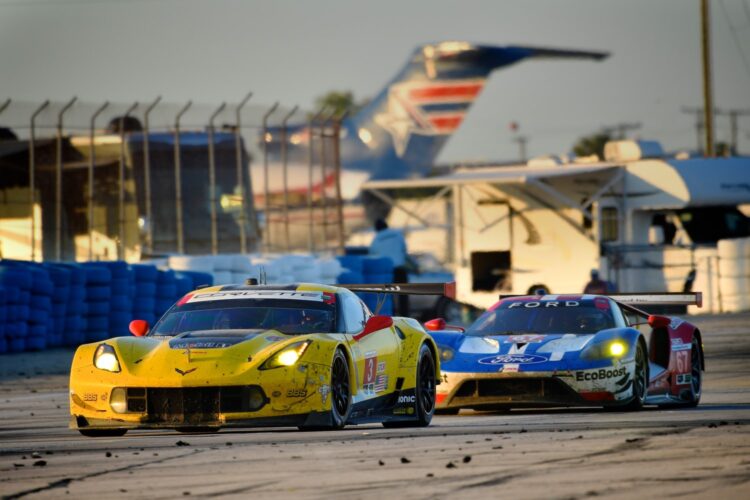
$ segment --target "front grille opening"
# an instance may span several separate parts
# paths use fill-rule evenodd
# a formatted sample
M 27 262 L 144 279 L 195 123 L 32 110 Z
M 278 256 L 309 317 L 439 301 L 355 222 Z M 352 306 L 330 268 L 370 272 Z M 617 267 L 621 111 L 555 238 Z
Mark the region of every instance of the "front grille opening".
M 261 387 L 257 386 L 226 386 L 224 387 L 175 388 L 129 388 L 127 394 L 127 406 L 129 412 L 147 413 L 147 420 L 153 422 L 179 424 L 194 424 L 215 422 L 219 421 L 221 413 L 251 412 L 259 410 L 269 402 Z
M 476 381 L 472 380 L 468 381 L 465 381 L 461 386 L 456 392 L 455 397 L 469 397 L 475 395 L 476 391 L 477 385 Z

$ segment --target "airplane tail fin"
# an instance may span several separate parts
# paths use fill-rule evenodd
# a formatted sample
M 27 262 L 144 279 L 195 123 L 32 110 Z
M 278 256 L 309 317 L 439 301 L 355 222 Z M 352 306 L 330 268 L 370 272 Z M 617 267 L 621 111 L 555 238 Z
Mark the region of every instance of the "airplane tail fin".
M 607 57 L 608 53 L 523 46 L 497 46 L 477 45 L 464 42 L 442 42 L 418 47 L 401 70 L 365 108 L 344 123 L 347 140 L 342 141 L 342 156 L 348 168 L 368 171 L 373 179 L 409 177 L 425 173 L 431 166 L 444 144 L 460 125 L 466 113 L 479 95 L 488 77 L 493 70 L 530 58 L 561 58 L 601 60 Z

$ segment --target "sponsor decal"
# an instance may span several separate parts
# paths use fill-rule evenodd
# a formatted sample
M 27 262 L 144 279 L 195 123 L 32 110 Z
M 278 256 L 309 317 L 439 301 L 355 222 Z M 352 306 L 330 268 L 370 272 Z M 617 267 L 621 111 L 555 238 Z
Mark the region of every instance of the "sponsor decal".
M 187 300 L 187 303 L 191 303 L 221 300 L 246 299 L 285 299 L 294 300 L 323 302 L 331 299 L 324 296 L 324 292 L 306 291 L 264 290 L 228 290 L 194 295 Z
M 289 398 L 303 398 L 307 396 L 307 390 L 305 389 L 289 389 L 286 396 Z
M 676 318 L 671 318 L 670 327 L 670 328 L 674 330 L 678 328 L 683 322 L 684 324 L 684 320 L 674 317 Z
M 677 338 L 673 338 L 672 340 L 671 338 L 671 347 L 672 351 L 677 351 L 690 350 L 692 346 L 691 343 L 684 343 L 681 339 Z
M 504 373 L 515 373 L 519 371 L 519 365 L 517 364 L 504 364 L 502 370 L 500 370 Z
M 98 397 L 97 394 L 93 393 L 84 393 L 83 398 L 84 401 L 93 402 L 97 401 Z
M 108 398 L 108 394 L 106 393 L 102 393 L 101 398 L 102 401 L 106 402 Z
M 386 370 L 386 362 L 384 361 L 377 363 L 377 373 L 380 374 L 385 372 Z
M 320 392 L 322 404 L 325 404 L 327 401 L 327 397 L 330 392 L 330 386 L 328 385 L 321 385 L 318 390 L 319 394 Z
M 406 408 L 402 407 L 398 407 L 393 409 L 393 414 L 396 415 L 402 415 L 406 414 Z
M 678 385 L 685 384 L 690 384 L 692 381 L 692 375 L 690 374 L 678 374 L 676 377 L 676 382 Z
M 278 391 L 273 391 L 272 396 L 275 397 L 279 397 L 281 396 L 281 392 L 277 390 Z
M 530 334 L 525 334 L 523 335 L 511 335 L 507 337 L 504 341 L 504 343 L 538 343 L 543 341 L 546 335 Z
M 593 381 L 607 379 L 616 377 L 620 377 L 627 374 L 627 367 L 624 366 L 618 369 L 601 369 L 593 371 L 577 371 L 575 375 L 577 381 Z
M 398 403 L 401 404 L 407 403 L 408 404 L 414 404 L 416 401 L 416 396 L 414 395 L 400 395 L 398 399 Z
M 181 375 L 184 376 L 197 370 L 197 367 L 195 367 L 184 371 L 178 368 L 175 368 L 175 371 Z
M 171 349 L 204 349 L 225 348 L 234 345 L 234 343 L 217 341 L 206 341 L 184 340 L 182 341 L 176 340 L 169 343 Z M 243 338 L 242 340 L 247 340 Z
M 376 377 L 378 364 L 376 355 L 371 357 L 366 357 L 364 361 L 364 374 L 363 385 L 366 385 L 374 383 Z
M 509 364 L 529 364 L 546 362 L 548 358 L 543 356 L 530 354 L 507 354 L 503 355 L 500 355 L 482 358 L 478 362 L 481 364 L 494 365 Z
M 564 301 L 518 301 L 510 303 L 507 309 L 520 307 L 527 308 L 546 308 L 569 307 L 576 307 L 580 306 L 580 302 L 572 300 L 568 300 Z
M 388 382 L 388 376 L 386 375 L 378 375 L 375 381 L 373 389 L 375 393 L 382 392 L 386 390 Z

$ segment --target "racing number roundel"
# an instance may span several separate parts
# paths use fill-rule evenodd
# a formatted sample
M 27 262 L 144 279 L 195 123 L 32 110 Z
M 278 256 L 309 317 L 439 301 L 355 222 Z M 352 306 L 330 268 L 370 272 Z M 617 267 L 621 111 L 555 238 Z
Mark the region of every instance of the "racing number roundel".
M 369 357 L 365 359 L 364 376 L 363 385 L 374 383 L 376 377 L 377 367 L 377 357 Z

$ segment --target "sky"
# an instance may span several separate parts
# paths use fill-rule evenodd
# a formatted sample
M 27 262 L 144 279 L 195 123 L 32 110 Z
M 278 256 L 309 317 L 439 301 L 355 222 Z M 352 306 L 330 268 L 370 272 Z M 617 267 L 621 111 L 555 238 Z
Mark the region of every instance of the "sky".
M 358 99 L 375 95 L 405 62 L 414 47 L 426 42 L 457 40 L 498 45 L 518 44 L 607 51 L 612 55 L 604 62 L 531 60 L 494 72 L 480 97 L 437 160 L 442 162 L 514 160 L 519 153 L 508 123 L 516 121 L 527 140 L 528 155 L 568 152 L 579 137 L 621 122 L 642 124 L 633 134 L 644 139 L 659 140 L 667 150 L 696 147 L 695 118 L 680 111 L 685 106 L 702 106 L 699 0 L 527 0 L 519 1 L 377 0 L 262 1 L 258 0 L 0 0 L 0 100 L 11 97 L 14 102 L 65 101 L 74 95 L 86 103 L 150 101 L 159 95 L 176 106 L 188 100 L 205 104 L 193 110 L 210 110 L 221 102 L 237 103 L 251 90 L 254 113 L 276 102 L 311 109 L 316 97 L 331 90 L 351 90 Z M 750 0 L 711 0 L 714 100 L 717 108 L 750 110 Z M 740 151 L 750 155 L 750 117 L 740 117 Z M 717 140 L 729 140 L 729 118 L 717 116 Z

